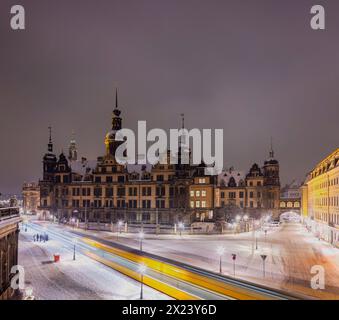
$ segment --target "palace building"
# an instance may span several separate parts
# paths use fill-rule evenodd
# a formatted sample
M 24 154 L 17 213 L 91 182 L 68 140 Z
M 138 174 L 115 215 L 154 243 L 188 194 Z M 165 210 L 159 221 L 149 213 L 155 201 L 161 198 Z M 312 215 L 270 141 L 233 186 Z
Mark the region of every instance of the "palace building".
M 122 142 L 116 139 L 116 132 L 122 128 L 122 119 L 117 96 L 112 118 L 112 128 L 105 136 L 105 154 L 93 162 L 79 155 L 74 137 L 72 139 L 67 158 L 62 152 L 58 157 L 54 154 L 51 130 L 47 152 L 43 158 L 43 178 L 39 181 L 40 193 L 40 209 L 46 217 L 50 216 L 59 221 L 68 221 L 72 218 L 84 223 L 92 222 L 113 223 L 121 220 L 127 223 L 138 224 L 172 225 L 179 222 L 190 224 L 194 222 L 207 222 L 214 223 L 219 220 L 227 219 L 228 209 L 236 207 L 242 212 L 258 216 L 264 213 L 277 214 L 279 207 L 280 182 L 279 177 L 279 165 L 271 149 L 269 157 L 262 168 L 255 163 L 246 175 L 238 175 L 235 171 L 229 170 L 217 176 L 205 175 L 206 164 L 195 165 L 182 163 L 172 164 L 167 160 L 167 164 L 145 165 L 120 165 L 115 158 L 115 151 Z M 178 158 L 180 158 L 184 145 L 179 139 Z M 169 150 L 164 156 L 169 160 L 172 155 Z
M 319 237 L 335 245 L 339 246 L 339 148 L 318 163 L 312 171 L 308 175 L 301 189 L 302 201 L 302 206 L 301 208 L 303 220 L 314 233 Z

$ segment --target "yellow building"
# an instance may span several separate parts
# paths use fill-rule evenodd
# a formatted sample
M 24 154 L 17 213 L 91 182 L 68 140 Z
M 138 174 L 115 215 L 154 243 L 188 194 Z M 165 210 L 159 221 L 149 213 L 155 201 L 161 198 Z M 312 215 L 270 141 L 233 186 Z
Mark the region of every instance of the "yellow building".
M 304 221 L 313 232 L 319 237 L 335 245 L 339 245 L 339 148 L 332 153 L 320 162 L 309 174 L 304 184 L 301 189 L 302 197 L 302 214 Z

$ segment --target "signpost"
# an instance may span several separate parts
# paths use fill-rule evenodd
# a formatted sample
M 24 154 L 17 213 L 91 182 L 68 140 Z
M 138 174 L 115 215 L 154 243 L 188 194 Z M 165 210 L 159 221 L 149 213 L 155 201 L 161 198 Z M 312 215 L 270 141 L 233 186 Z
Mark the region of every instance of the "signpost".
M 267 257 L 267 255 L 263 254 L 262 253 L 261 257 L 263 261 L 263 277 L 265 277 L 265 261 Z
M 236 264 L 235 266 L 236 262 L 236 259 L 237 255 L 236 254 L 232 254 L 233 266 L 233 273 L 235 277 L 235 270 Z

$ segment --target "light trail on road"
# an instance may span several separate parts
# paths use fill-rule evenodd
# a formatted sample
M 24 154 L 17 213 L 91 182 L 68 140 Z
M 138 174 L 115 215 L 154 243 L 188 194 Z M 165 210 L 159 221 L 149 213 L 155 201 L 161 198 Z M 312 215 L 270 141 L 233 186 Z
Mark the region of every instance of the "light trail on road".
M 62 230 L 61 232 L 52 226 L 42 226 L 36 223 L 29 223 L 30 227 L 40 232 L 46 232 L 47 230 L 51 237 L 57 239 L 68 246 L 72 250 L 76 238 L 76 243 L 77 251 L 118 271 L 140 282 L 140 275 L 137 270 L 141 264 L 145 264 L 147 267 L 144 280 L 145 284 L 176 299 L 202 299 L 206 300 L 229 299 L 252 300 L 282 300 L 297 299 L 298 297 L 292 295 L 288 295 L 282 292 L 261 286 L 219 275 L 212 272 L 184 264 L 179 262 L 156 256 L 107 241 L 88 235 L 85 236 L 79 232 Z

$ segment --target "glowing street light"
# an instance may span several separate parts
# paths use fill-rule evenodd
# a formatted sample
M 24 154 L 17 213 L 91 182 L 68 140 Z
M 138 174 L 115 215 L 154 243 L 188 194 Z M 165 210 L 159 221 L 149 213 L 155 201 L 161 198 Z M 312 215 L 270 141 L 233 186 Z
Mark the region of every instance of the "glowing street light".
M 221 275 L 222 273 L 222 257 L 225 252 L 225 248 L 221 246 L 220 245 L 217 249 L 217 253 L 218 253 L 220 259 L 219 262 L 219 271 Z
M 184 229 L 184 223 L 183 222 L 179 222 L 178 227 L 180 231 L 180 236 L 182 236 L 182 232 Z
M 139 267 L 138 271 L 139 271 L 141 279 L 140 281 L 141 285 L 140 292 L 140 300 L 143 300 L 143 281 L 144 273 L 146 272 L 147 268 L 147 266 L 143 264 L 142 263 Z
M 239 215 L 237 215 L 235 219 L 236 219 L 237 223 L 238 222 L 241 220 L 241 216 Z
M 121 228 L 123 224 L 123 221 L 121 220 L 119 220 L 117 224 L 118 227 L 117 232 L 117 241 L 119 238 L 119 233 L 121 233 Z
M 141 231 L 138 236 L 139 236 L 140 244 L 140 251 L 142 251 L 143 250 L 142 243 L 143 245 L 144 233 Z
M 244 221 L 248 221 L 249 218 L 248 215 L 244 215 L 243 219 Z

